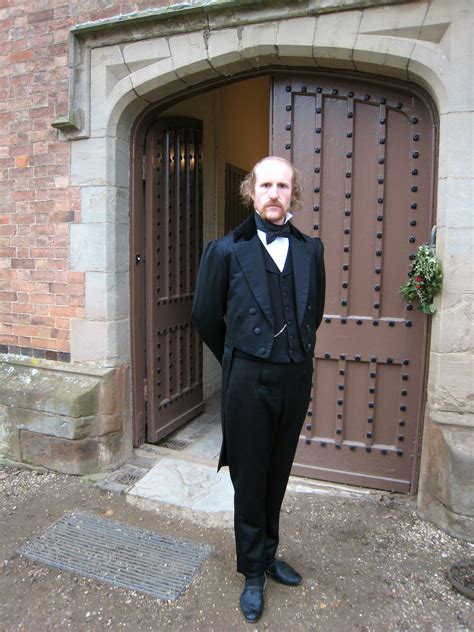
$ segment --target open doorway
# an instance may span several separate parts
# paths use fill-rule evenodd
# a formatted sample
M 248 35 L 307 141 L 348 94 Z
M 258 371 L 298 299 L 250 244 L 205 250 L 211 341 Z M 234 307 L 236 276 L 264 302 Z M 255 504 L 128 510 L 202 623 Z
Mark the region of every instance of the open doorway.
M 142 297 L 144 321 L 142 326 L 143 354 L 146 359 L 142 370 L 145 386 L 143 415 L 135 417 L 136 444 L 161 442 L 175 449 L 182 449 L 190 443 L 198 450 L 203 438 L 207 456 L 213 459 L 220 443 L 218 392 L 220 388 L 220 367 L 209 351 L 197 341 L 191 328 L 190 313 L 196 272 L 202 245 L 211 239 L 221 237 L 243 220 L 248 211 L 239 201 L 238 184 L 256 161 L 268 153 L 270 84 L 270 76 L 260 76 L 204 92 L 158 112 L 145 133 L 143 168 L 144 188 L 143 246 L 141 250 L 147 254 L 141 262 L 144 274 Z M 176 268 L 176 274 L 167 275 L 168 268 Z
M 203 128 L 203 160 L 202 243 L 226 233 L 225 201 L 226 165 L 244 174 L 259 158 L 270 153 L 289 159 L 302 173 L 305 181 L 304 206 L 292 220 L 307 235 L 320 238 L 324 241 L 327 284 L 325 315 L 319 331 L 314 361 L 315 379 L 311 402 L 302 431 L 293 472 L 318 479 L 410 493 L 416 492 L 425 394 L 429 322 L 426 316 L 402 299 L 399 289 L 406 280 L 419 243 L 428 242 L 433 223 L 436 141 L 434 110 L 422 91 L 399 82 L 320 70 L 316 72 L 292 70 L 234 83 L 179 102 L 154 118 L 167 116 L 194 117 Z M 220 366 L 206 349 L 203 354 L 203 395 L 209 403 L 220 387 Z

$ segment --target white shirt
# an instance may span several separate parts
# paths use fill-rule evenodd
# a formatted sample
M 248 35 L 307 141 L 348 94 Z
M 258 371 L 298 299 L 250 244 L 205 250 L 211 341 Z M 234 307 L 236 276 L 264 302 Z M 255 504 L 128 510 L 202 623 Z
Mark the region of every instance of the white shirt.
M 283 271 L 288 253 L 289 247 L 289 241 L 288 237 L 278 237 L 269 244 L 267 244 L 265 231 L 257 229 L 258 236 L 266 249 L 281 272 Z M 287 223 L 292 217 L 292 213 L 287 212 L 284 223 Z

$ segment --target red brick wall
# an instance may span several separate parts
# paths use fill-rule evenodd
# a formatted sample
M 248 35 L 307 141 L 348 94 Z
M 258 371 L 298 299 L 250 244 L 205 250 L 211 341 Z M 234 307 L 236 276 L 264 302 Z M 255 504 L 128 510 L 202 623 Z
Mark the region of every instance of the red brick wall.
M 84 317 L 84 274 L 69 270 L 69 224 L 80 221 L 80 191 L 70 185 L 70 143 L 62 139 L 50 125 L 53 120 L 68 113 L 68 36 L 70 28 L 77 24 L 144 9 L 166 6 L 173 2 L 115 2 L 108 0 L 77 0 L 71 3 L 60 0 L 0 0 L 0 352 L 10 352 L 69 361 L 69 341 L 70 319 Z

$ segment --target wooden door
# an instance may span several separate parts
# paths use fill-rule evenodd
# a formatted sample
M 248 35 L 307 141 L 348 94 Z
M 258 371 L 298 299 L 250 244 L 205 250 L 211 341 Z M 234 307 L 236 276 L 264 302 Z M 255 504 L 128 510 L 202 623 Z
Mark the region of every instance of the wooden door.
M 305 176 L 304 210 L 295 214 L 294 223 L 307 234 L 323 238 L 327 276 L 325 316 L 317 335 L 313 394 L 295 460 L 294 473 L 320 479 L 404 492 L 413 491 L 416 486 L 425 384 L 428 317 L 402 299 L 398 288 L 405 283 L 416 248 L 430 239 L 434 202 L 435 124 L 433 113 L 419 94 L 393 85 L 324 74 L 295 74 L 274 77 L 272 91 L 272 153 L 290 159 Z
M 191 311 L 194 294 L 194 286 L 202 244 L 202 191 L 201 150 L 202 124 L 198 120 L 181 118 L 164 118 L 158 120 L 147 133 L 145 170 L 146 244 L 145 270 L 146 278 L 146 385 L 147 389 L 146 418 L 146 438 L 148 442 L 156 442 L 203 410 L 202 366 L 202 345 L 192 324 Z

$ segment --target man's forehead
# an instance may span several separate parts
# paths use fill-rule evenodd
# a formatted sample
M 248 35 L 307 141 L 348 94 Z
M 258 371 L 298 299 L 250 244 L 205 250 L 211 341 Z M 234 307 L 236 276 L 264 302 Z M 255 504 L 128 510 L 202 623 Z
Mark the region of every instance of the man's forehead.
M 272 178 L 283 179 L 292 181 L 293 169 L 284 161 L 272 158 L 263 161 L 256 167 L 255 172 L 257 179 L 263 179 Z

